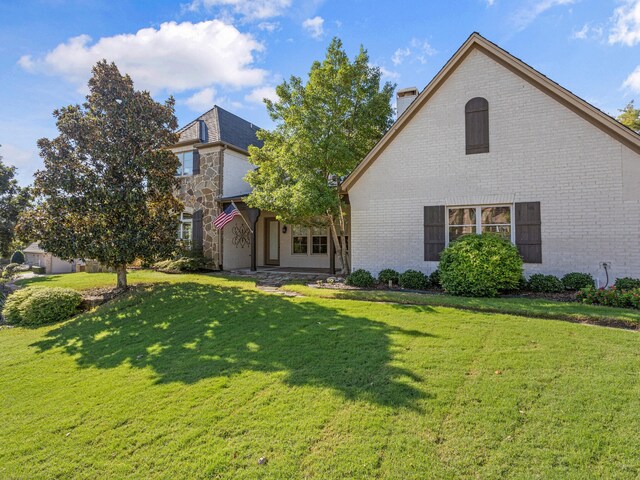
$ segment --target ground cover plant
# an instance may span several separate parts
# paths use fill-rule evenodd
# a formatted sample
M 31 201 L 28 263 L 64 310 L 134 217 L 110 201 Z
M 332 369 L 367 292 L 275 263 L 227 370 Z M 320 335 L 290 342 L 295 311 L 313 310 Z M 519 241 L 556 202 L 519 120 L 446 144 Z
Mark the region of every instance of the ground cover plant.
M 7 478 L 186 478 L 637 478 L 640 473 L 639 447 L 640 369 L 637 332 L 431 306 L 400 305 L 307 296 L 292 298 L 258 292 L 251 281 L 204 275 L 165 275 L 155 272 L 134 272 L 130 282 L 158 283 L 61 324 L 33 329 L 0 329 L 0 423 L 0 477 Z M 91 288 L 112 283 L 112 274 L 73 274 L 32 279 L 29 284 Z M 460 301 L 500 302 L 507 299 L 473 299 L 450 297 Z M 349 293 L 309 288 L 321 293 Z M 398 293 L 350 291 L 357 294 Z

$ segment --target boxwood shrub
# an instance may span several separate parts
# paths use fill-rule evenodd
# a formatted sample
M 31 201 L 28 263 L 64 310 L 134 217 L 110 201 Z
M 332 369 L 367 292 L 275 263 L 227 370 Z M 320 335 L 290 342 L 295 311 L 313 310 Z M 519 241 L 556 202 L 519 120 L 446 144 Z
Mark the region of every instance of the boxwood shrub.
M 346 284 L 349 285 L 364 288 L 369 288 L 375 286 L 375 280 L 371 273 L 363 269 L 356 270 L 346 277 Z
M 465 235 L 449 245 L 442 253 L 439 267 L 441 284 L 445 291 L 454 295 L 492 297 L 501 292 L 517 289 L 522 272 L 522 259 L 516 247 L 508 241 L 494 234 L 484 234 L 480 235 Z
M 576 291 L 590 286 L 593 287 L 595 286 L 595 282 L 591 274 L 585 273 L 576 272 L 572 272 L 567 274 L 563 276 L 561 280 L 566 290 Z
M 7 297 L 3 310 L 3 314 L 7 323 L 26 326 L 36 326 L 65 320 L 77 313 L 82 301 L 82 296 L 78 291 L 66 288 L 50 287 L 27 287 L 11 294 Z
M 399 278 L 399 273 L 392 269 L 383 269 L 378 276 L 378 280 L 381 284 L 388 285 L 389 282 L 392 282 L 392 284 L 398 284 Z
M 533 292 L 546 293 L 557 293 L 565 290 L 565 286 L 559 278 L 553 275 L 535 274 L 528 279 L 528 289 Z
M 640 279 L 637 279 L 629 277 L 623 277 L 616 279 L 614 286 L 620 290 L 627 290 L 640 289 Z
M 399 278 L 399 285 L 403 288 L 417 290 L 424 290 L 428 288 L 430 284 L 429 279 L 424 273 L 414 270 L 410 269 L 401 274 Z
M 440 273 L 439 269 L 435 269 L 429 276 L 429 282 L 430 286 L 436 288 L 441 288 Z

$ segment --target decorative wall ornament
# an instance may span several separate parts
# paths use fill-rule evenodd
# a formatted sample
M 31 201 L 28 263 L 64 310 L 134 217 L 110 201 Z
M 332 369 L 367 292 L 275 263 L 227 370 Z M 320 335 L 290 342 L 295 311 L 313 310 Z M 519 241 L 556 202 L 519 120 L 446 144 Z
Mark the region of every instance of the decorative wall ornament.
M 232 227 L 233 238 L 232 243 L 236 248 L 244 248 L 250 246 L 251 238 L 251 232 L 249 228 L 243 223 Z

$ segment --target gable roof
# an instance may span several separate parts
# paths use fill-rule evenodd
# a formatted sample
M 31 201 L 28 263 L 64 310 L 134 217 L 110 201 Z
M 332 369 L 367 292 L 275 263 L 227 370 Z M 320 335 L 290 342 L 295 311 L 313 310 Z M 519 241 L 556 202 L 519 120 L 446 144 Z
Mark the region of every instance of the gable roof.
M 553 81 L 522 61 L 488 40 L 475 31 L 456 52 L 451 58 L 397 120 L 389 130 L 345 180 L 341 186 L 343 191 L 347 192 L 389 144 L 433 95 L 472 51 L 478 50 L 568 108 L 598 128 L 619 141 L 632 150 L 640 154 L 640 135 L 563 87 Z
M 199 121 L 202 120 L 206 123 L 208 133 L 206 143 L 222 142 L 246 151 L 250 145 L 261 147 L 263 142 L 256 137 L 256 132 L 261 129 L 253 124 L 215 105 L 214 107 L 178 130 L 179 137 L 179 143 L 191 141 L 198 141 L 200 137 L 199 132 Z

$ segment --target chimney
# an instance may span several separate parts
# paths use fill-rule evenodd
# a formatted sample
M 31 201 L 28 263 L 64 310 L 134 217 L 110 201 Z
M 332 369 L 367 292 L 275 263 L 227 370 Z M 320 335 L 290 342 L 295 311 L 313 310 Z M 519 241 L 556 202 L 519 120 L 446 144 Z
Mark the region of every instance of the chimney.
M 418 95 L 418 91 L 417 87 L 411 87 L 407 88 L 404 88 L 397 91 L 397 119 L 401 116 L 410 105 L 413 101 Z

